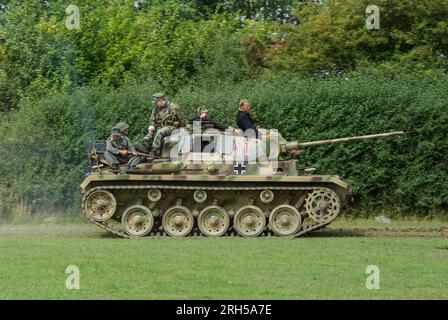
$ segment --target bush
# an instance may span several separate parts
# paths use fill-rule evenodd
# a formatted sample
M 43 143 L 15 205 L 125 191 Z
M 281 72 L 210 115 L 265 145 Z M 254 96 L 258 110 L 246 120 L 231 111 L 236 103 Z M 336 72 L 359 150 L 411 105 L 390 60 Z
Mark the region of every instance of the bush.
M 220 82 L 214 86 L 210 81 L 199 87 L 185 86 L 171 99 L 179 105 L 187 118 L 193 115 L 198 105 L 205 104 L 210 108 L 210 117 L 233 126 L 239 99 L 248 98 L 253 102 L 253 114 L 262 127 L 279 129 L 288 140 L 308 141 L 391 131 L 395 130 L 416 131 L 416 135 L 316 147 L 306 151 L 301 164 L 314 164 L 320 174 L 337 174 L 347 178 L 353 188 L 356 200 L 355 208 L 370 212 L 381 209 L 412 213 L 446 212 L 448 204 L 448 191 L 446 187 L 448 167 L 448 143 L 446 139 L 448 124 L 447 91 L 448 75 L 423 75 L 389 77 L 369 74 L 352 74 L 343 78 L 284 81 L 246 81 L 239 84 Z M 113 90 L 102 87 L 87 87 L 68 92 L 61 92 L 38 100 L 23 99 L 20 111 L 3 117 L 0 121 L 0 133 L 4 137 L 3 148 L 9 153 L 0 178 L 0 193 L 4 213 L 13 204 L 25 202 L 34 206 L 36 211 L 39 207 L 80 209 L 79 183 L 83 180 L 87 164 L 85 145 L 91 139 L 107 138 L 113 125 L 120 121 L 129 122 L 132 141 L 140 140 L 146 131 L 150 110 L 150 94 L 163 89 L 155 82 L 130 85 Z

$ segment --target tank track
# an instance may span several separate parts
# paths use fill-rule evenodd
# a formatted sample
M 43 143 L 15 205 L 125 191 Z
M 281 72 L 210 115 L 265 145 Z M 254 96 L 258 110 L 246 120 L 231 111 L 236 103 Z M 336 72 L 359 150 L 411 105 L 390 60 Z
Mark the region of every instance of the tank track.
M 184 190 L 200 190 L 237 191 L 260 191 L 268 189 L 272 190 L 291 191 L 289 190 L 298 191 L 329 190 L 334 191 L 330 188 L 322 187 L 285 187 L 281 186 L 245 187 L 216 187 L 194 186 L 153 185 L 141 185 L 137 186 L 119 185 L 111 185 L 107 186 L 98 186 L 91 189 L 85 193 L 82 199 L 82 207 L 85 208 L 85 201 L 90 194 L 98 190 L 116 190 L 159 189 Z M 144 237 L 139 237 L 131 236 L 124 232 L 125 231 L 118 230 L 110 223 L 112 219 L 101 222 L 95 220 L 88 216 L 85 211 L 85 216 L 95 225 L 110 233 L 114 236 L 119 238 L 134 239 L 140 239 L 150 237 L 171 237 L 163 230 L 151 230 L 149 234 Z M 287 237 L 291 238 L 294 237 L 299 237 L 327 226 L 335 220 L 339 213 L 323 222 L 311 224 L 300 228 L 298 232 Z M 270 230 L 267 222 L 265 229 L 258 237 L 280 237 Z M 232 224 L 227 231 L 222 237 L 241 237 L 233 228 Z M 207 237 L 198 230 L 196 225 L 187 237 Z M 114 225 L 121 225 L 117 222 L 113 222 Z

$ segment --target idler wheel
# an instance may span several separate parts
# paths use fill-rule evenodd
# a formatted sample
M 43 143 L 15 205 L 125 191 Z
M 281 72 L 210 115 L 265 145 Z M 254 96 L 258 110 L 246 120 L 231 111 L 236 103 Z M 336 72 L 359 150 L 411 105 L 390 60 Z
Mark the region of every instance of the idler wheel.
M 96 221 L 102 222 L 112 217 L 116 210 L 117 206 L 116 199 L 114 195 L 110 192 L 105 190 L 96 190 L 89 195 L 86 200 L 84 204 L 84 208 L 86 215 Z
M 301 225 L 302 221 L 301 216 L 298 210 L 294 207 L 290 205 L 279 205 L 271 212 L 269 220 L 269 226 L 272 231 L 279 236 L 290 236 L 295 234 L 299 229 Z
M 121 218 L 121 222 L 124 229 L 127 234 L 131 236 L 141 237 L 147 235 L 151 230 L 154 224 L 154 218 L 150 210 L 146 207 L 139 205 L 135 205 L 126 209 Z
M 255 237 L 259 235 L 264 229 L 266 224 L 266 219 L 264 214 L 262 210 L 254 205 L 248 205 L 243 207 L 238 210 L 234 217 L 234 228 L 239 234 L 244 237 Z
M 205 235 L 211 237 L 218 237 L 224 234 L 228 229 L 230 224 L 230 220 L 229 216 L 225 210 L 221 207 L 217 206 L 210 206 L 203 209 L 199 215 L 198 220 L 198 226 L 201 232 Z
M 175 206 L 168 209 L 163 216 L 162 223 L 164 230 L 170 235 L 176 237 L 182 237 L 187 235 L 192 230 L 193 226 L 194 218 L 189 209 L 185 207 L 181 206 Z

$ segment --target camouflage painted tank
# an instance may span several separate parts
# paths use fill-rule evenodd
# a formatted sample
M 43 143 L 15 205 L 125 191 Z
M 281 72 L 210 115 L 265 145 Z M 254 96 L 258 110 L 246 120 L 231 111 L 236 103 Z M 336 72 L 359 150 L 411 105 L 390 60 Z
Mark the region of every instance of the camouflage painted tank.
M 177 237 L 192 235 L 202 235 L 213 237 L 236 235 L 251 237 L 271 235 L 297 237 L 330 224 L 340 212 L 342 204 L 352 197 L 350 187 L 344 179 L 335 175 L 313 175 L 310 167 L 298 172 L 297 159 L 277 161 L 278 156 L 287 155 L 291 151 L 311 146 L 405 134 L 397 132 L 301 143 L 297 142 L 279 143 L 268 130 L 262 141 L 236 133 L 201 130 L 197 132 L 180 132 L 165 138 L 161 159 L 151 159 L 129 172 L 124 164 L 118 174 L 110 171 L 101 156 L 104 151 L 104 141 L 96 141 L 91 144 L 90 155 L 92 171 L 81 184 L 83 195 L 82 205 L 86 215 L 92 222 L 120 237 L 141 237 L 151 235 L 167 235 Z

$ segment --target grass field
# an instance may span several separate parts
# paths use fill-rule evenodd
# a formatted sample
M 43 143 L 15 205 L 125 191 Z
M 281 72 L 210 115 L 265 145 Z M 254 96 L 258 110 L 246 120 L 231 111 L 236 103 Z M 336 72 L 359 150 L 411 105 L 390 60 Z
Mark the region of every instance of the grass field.
M 212 239 L 204 238 L 153 238 L 138 240 L 125 240 L 112 238 L 94 226 L 82 223 L 61 225 L 0 225 L 0 299 L 233 299 L 421 299 L 425 298 L 448 299 L 448 230 L 445 223 L 440 221 L 397 221 L 386 225 L 370 220 L 347 221 L 342 219 L 329 228 L 312 236 L 297 239 L 263 238 L 253 239 L 231 238 Z M 80 290 L 69 290 L 64 286 L 68 276 L 65 272 L 68 265 L 77 265 L 80 270 Z M 380 270 L 380 290 L 368 290 L 365 285 L 368 275 L 365 271 L 368 265 L 377 265 Z

